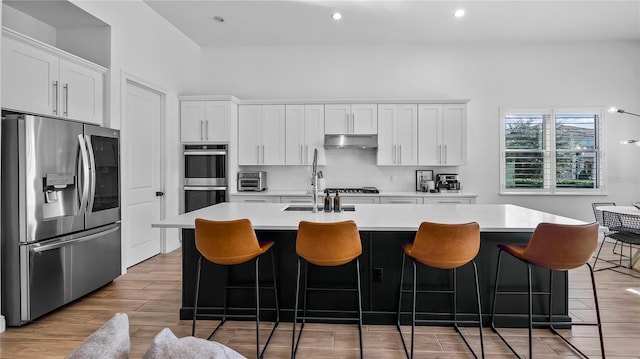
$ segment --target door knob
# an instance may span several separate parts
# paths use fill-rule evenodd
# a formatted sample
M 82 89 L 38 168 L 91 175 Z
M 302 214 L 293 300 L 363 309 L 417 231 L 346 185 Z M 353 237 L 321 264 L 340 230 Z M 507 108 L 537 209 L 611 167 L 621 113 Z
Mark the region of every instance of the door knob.
M 158 197 L 164 196 L 164 192 L 157 191 L 159 192 L 155 192 L 155 196 Z

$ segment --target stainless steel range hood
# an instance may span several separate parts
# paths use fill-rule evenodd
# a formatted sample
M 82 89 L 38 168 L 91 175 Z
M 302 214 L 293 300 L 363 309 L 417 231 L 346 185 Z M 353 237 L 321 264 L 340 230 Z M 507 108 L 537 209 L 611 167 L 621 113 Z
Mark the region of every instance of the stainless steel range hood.
M 351 148 L 372 149 L 376 149 L 378 146 L 378 142 L 377 135 L 361 135 L 350 134 L 346 135 L 325 135 L 324 142 L 324 148 Z

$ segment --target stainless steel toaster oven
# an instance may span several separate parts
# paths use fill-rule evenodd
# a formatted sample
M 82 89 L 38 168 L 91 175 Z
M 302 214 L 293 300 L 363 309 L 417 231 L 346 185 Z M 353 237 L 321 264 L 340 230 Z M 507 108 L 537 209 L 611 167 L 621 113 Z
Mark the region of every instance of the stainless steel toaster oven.
M 237 182 L 238 191 L 263 191 L 267 189 L 267 173 L 264 171 L 239 171 L 238 174 L 238 184 Z

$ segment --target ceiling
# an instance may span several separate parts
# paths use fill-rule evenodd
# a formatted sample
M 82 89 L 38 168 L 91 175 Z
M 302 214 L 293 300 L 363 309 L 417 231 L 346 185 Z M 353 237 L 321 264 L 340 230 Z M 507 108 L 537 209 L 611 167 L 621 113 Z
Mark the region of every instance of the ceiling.
M 254 1 L 237 0 L 233 1 L 205 0 L 192 1 L 176 0 L 144 0 L 148 5 L 202 47 L 227 46 L 357 45 L 416 45 L 433 43 L 490 42 L 580 41 L 601 40 L 640 40 L 640 0 L 570 1 L 555 0 L 537 1 L 508 0 L 496 1 L 402 1 L 361 0 L 339 1 L 306 0 L 272 1 L 268 0 Z M 466 16 L 456 19 L 452 14 L 458 7 L 466 10 Z M 339 21 L 331 20 L 331 13 L 340 11 L 344 17 Z M 220 23 L 213 20 L 214 16 L 222 17 L 225 21 Z

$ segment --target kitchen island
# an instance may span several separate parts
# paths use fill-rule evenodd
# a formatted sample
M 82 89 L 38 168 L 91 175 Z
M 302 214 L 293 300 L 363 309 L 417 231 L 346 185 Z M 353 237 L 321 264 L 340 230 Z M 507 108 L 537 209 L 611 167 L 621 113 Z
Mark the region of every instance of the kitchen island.
M 260 240 L 273 240 L 282 319 L 291 321 L 294 303 L 296 268 L 295 240 L 298 224 L 301 220 L 323 222 L 354 220 L 360 231 L 363 247 L 361 261 L 364 322 L 370 324 L 386 324 L 395 323 L 398 300 L 399 275 L 402 257 L 401 244 L 412 241 L 419 224 L 423 221 L 446 223 L 464 223 L 474 221 L 479 223 L 481 234 L 481 247 L 476 262 L 478 266 L 483 315 L 486 322 L 490 315 L 498 252 L 496 244 L 526 244 L 538 223 L 581 224 L 585 222 L 512 205 L 414 204 L 357 204 L 354 212 L 326 213 L 322 212 L 284 211 L 288 204 L 276 203 L 223 203 L 166 219 L 152 225 L 159 228 L 181 228 L 183 242 L 182 307 L 179 314 L 182 319 L 190 319 L 192 314 L 198 253 L 194 241 L 194 222 L 196 218 L 219 220 L 246 218 L 250 219 Z M 204 265 L 199 305 L 207 307 L 221 307 L 223 302 L 223 282 L 226 275 L 234 282 L 250 282 L 252 265 L 242 266 L 227 273 L 221 266 Z M 499 326 L 526 326 L 526 296 L 514 296 L 498 301 L 499 314 L 497 322 Z M 468 266 L 458 270 L 458 312 L 460 317 L 471 316 L 476 312 L 472 271 Z M 553 312 L 558 320 L 570 322 L 568 311 L 568 285 L 566 272 L 554 275 L 553 287 L 554 297 Z M 501 288 L 524 288 L 526 266 L 508 256 L 502 259 Z M 345 266 L 323 270 L 321 276 L 310 270 L 309 281 L 333 285 L 347 285 L 355 281 L 351 268 Z M 332 310 L 338 302 L 343 309 L 356 309 L 356 303 L 352 293 L 346 293 L 337 299 L 321 293 L 315 293 L 309 297 L 309 306 Z M 449 272 L 426 268 L 420 268 L 420 285 L 447 290 L 451 277 Z M 451 310 L 451 300 L 445 296 L 434 295 L 418 300 L 418 310 L 434 312 Z M 253 296 L 231 290 L 228 297 L 234 307 L 253 306 Z M 547 290 L 549 279 L 548 271 L 537 268 L 533 272 L 535 289 Z M 547 296 L 535 296 L 533 304 L 534 315 L 546 312 Z M 263 307 L 272 305 L 272 296 L 267 291 L 262 295 Z M 260 262 L 264 266 L 265 279 L 270 272 L 268 259 Z M 403 311 L 409 308 L 409 295 L 403 297 Z M 270 318 L 266 311 L 264 319 Z

